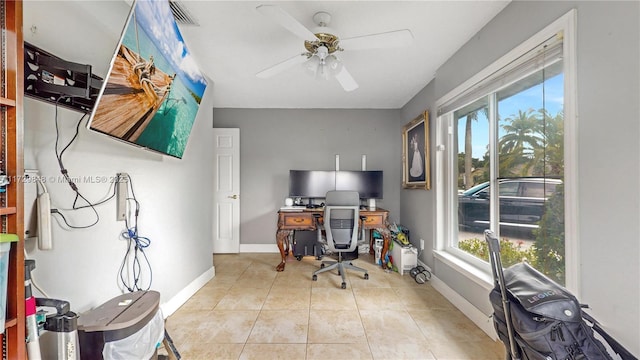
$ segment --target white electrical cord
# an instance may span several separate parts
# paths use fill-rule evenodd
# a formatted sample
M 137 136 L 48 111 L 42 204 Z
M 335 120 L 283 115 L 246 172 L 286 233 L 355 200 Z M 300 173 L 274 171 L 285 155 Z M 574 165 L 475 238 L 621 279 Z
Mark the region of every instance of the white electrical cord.
M 32 274 L 31 277 L 31 283 L 34 288 L 41 294 L 46 298 L 50 298 L 50 296 L 36 283 L 35 279 Z M 24 255 L 25 259 L 28 259 L 28 255 L 26 249 L 24 249 Z

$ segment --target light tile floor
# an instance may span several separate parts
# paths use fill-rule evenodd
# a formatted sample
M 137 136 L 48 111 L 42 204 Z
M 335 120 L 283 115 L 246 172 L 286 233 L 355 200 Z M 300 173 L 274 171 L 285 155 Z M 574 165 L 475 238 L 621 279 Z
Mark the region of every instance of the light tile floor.
M 341 280 L 336 271 L 319 274 L 317 282 L 311 279 L 313 271 L 319 268 L 320 262 L 313 257 L 304 257 L 300 262 L 289 256 L 285 271 L 279 273 L 274 269 L 279 262 L 279 254 L 243 254 L 234 255 L 214 255 L 216 276 L 166 320 L 166 328 L 182 358 L 186 360 L 209 359 L 423 359 L 504 359 L 504 346 L 499 342 L 494 342 L 432 287 L 429 283 L 417 284 L 408 274 L 388 273 L 373 264 L 373 259 L 367 254 L 360 254 L 353 264 L 369 270 L 369 279 L 364 281 L 362 273 L 347 271 L 347 289 L 340 289 Z

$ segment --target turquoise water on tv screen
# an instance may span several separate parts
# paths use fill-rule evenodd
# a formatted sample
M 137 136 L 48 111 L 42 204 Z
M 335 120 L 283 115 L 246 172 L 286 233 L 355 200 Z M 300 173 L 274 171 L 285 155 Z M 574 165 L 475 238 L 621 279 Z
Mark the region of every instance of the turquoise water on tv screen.
M 136 37 L 135 22 L 131 21 L 121 43 L 147 60 L 153 55 L 156 68 L 170 75 L 178 73 L 171 86 L 170 93 L 157 112 L 135 143 L 142 146 L 176 157 L 181 158 L 185 150 L 187 143 L 199 106 L 200 98 L 196 99 L 197 95 L 187 87 L 188 82 L 183 81 L 181 73 L 173 69 L 145 32 L 138 28 Z

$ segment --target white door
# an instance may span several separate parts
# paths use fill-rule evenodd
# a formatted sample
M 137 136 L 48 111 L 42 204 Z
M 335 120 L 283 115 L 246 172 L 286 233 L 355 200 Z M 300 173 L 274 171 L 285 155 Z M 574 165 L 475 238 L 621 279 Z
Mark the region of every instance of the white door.
M 213 253 L 239 253 L 240 245 L 239 233 L 240 221 L 240 183 L 239 132 L 239 128 L 214 128 L 214 166 L 214 190 L 213 199 L 214 203 L 213 230 Z

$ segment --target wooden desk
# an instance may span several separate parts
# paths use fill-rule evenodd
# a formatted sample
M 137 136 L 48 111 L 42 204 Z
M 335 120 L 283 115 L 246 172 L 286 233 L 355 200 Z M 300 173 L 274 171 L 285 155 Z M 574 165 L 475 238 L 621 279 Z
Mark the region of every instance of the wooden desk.
M 318 217 L 318 221 L 322 223 L 323 208 L 317 208 L 315 209 L 302 209 L 302 211 L 279 210 L 278 215 L 278 219 L 276 237 L 277 243 L 281 256 L 281 261 L 276 268 L 277 271 L 284 271 L 286 258 L 290 251 L 290 239 L 294 230 L 300 230 L 313 231 L 317 229 L 316 217 Z M 388 229 L 388 210 L 380 208 L 376 208 L 377 210 L 361 209 L 359 213 L 365 218 L 362 224 L 363 228 L 369 230 L 377 229 L 382 235 L 384 240 L 381 256 L 383 268 L 387 265 L 384 261 L 390 243 L 391 235 Z M 370 246 L 372 248 L 371 237 L 370 233 Z

